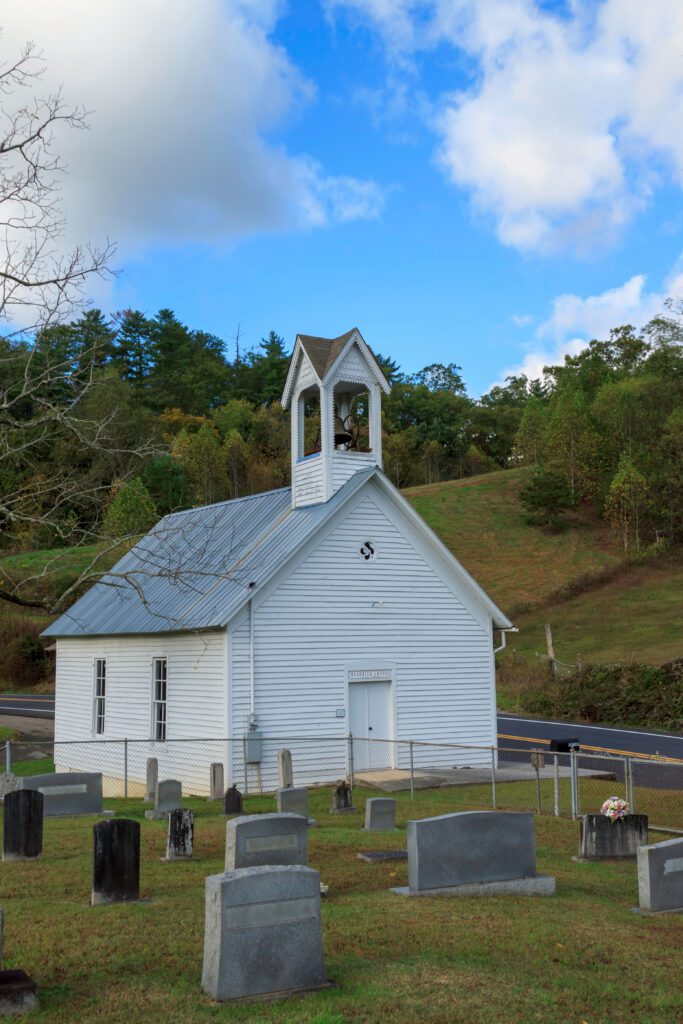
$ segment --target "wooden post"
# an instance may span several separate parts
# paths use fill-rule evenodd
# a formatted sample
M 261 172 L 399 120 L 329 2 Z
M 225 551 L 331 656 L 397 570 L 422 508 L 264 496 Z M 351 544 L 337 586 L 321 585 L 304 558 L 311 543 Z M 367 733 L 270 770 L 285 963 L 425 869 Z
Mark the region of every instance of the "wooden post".
M 545 625 L 545 632 L 548 656 L 551 667 L 552 674 L 557 676 L 557 668 L 553 643 L 551 627 L 547 622 Z

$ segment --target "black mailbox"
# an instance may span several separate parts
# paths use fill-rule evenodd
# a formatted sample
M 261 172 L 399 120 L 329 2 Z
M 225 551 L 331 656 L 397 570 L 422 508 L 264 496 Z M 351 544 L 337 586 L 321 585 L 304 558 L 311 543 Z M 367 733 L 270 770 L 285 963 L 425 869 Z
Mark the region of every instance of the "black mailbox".
M 549 748 L 551 752 L 564 753 L 568 753 L 572 751 L 578 751 L 580 748 L 580 741 L 576 738 L 568 738 L 566 739 L 551 739 Z

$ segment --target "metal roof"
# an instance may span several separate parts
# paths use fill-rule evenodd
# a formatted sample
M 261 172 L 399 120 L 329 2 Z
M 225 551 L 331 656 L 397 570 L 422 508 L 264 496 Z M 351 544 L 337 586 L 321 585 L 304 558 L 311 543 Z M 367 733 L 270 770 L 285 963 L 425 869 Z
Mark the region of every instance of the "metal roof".
M 62 637 L 129 634 L 149 634 L 225 627 L 249 596 L 254 587 L 262 586 L 313 533 L 378 470 L 374 468 L 354 474 L 328 502 L 292 509 L 290 487 L 166 516 L 79 600 L 44 631 L 42 635 Z

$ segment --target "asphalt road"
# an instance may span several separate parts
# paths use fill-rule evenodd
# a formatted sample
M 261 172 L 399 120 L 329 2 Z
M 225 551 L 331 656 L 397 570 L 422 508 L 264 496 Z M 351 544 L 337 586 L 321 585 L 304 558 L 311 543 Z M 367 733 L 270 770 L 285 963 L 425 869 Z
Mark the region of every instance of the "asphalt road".
M 517 750 L 548 749 L 550 739 L 575 738 L 579 740 L 582 752 L 606 751 L 613 754 L 649 757 L 664 757 L 683 761 L 683 736 L 655 731 L 619 729 L 600 725 L 577 725 L 510 715 L 498 714 L 498 731 L 499 747 Z
M 0 697 L 0 715 L 7 715 L 27 717 L 53 719 L 55 710 L 54 694 L 10 694 L 2 693 Z
M 498 732 L 499 746 L 507 750 L 526 751 L 536 748 L 547 749 L 551 739 L 578 738 L 583 752 L 607 751 L 614 754 L 649 757 L 665 757 L 683 761 L 683 736 L 655 731 L 618 729 L 599 725 L 577 725 L 505 714 L 498 714 Z M 0 714 L 50 719 L 54 718 L 54 694 L 0 694 Z

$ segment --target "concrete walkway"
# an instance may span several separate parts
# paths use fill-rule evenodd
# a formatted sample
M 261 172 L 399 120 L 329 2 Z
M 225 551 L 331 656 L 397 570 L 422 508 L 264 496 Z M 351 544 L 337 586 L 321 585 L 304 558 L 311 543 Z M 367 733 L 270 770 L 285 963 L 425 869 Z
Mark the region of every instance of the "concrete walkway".
M 418 769 L 414 770 L 414 789 L 421 789 L 471 785 L 491 785 L 491 768 L 486 766 L 468 768 Z M 405 770 L 388 769 L 354 772 L 354 782 L 389 792 L 398 792 L 410 789 L 410 772 Z M 496 769 L 496 784 L 536 780 L 536 772 L 531 766 L 521 763 L 500 761 Z M 612 780 L 616 779 L 614 773 L 587 769 L 579 769 L 579 776 Z M 541 780 L 554 778 L 554 766 L 547 766 L 540 771 Z M 570 768 L 559 766 L 558 771 L 559 778 L 570 778 Z

